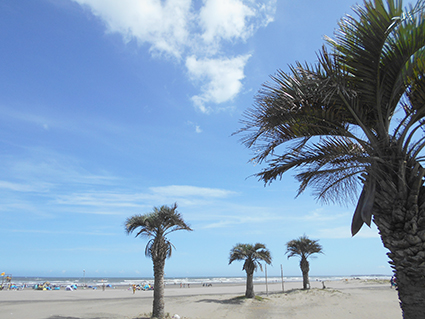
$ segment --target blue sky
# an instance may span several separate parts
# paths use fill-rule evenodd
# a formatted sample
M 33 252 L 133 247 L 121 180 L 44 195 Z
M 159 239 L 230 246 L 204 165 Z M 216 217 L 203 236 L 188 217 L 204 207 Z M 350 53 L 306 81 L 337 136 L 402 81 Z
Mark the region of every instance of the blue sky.
M 364 229 L 353 239 L 350 235 L 350 225 L 354 204 L 343 206 L 318 204 L 308 190 L 296 199 L 297 186 L 291 173 L 266 187 L 252 175 L 262 168 L 248 162 L 252 154 L 232 133 L 239 129 L 243 112 L 253 104 L 255 94 L 277 69 L 288 70 L 288 65 L 298 61 L 316 62 L 315 52 L 321 47 L 325 35 L 332 36 L 338 20 L 355 5 L 354 0 L 279 0 L 207 0 L 201 1 L 179 0 L 1 0 L 0 5 L 0 193 L 0 228 L 3 240 L 0 270 L 16 275 L 41 276 L 81 276 L 84 268 L 87 276 L 111 276 L 152 277 L 152 263 L 144 254 L 146 240 L 125 235 L 124 220 L 131 215 L 150 212 L 154 206 L 178 204 L 178 210 L 195 231 L 174 233 L 169 236 L 177 249 L 166 263 L 166 276 L 243 276 L 242 263 L 228 264 L 229 250 L 237 243 L 264 243 L 272 253 L 273 267 L 268 268 L 269 275 L 280 275 L 281 263 L 286 275 L 300 275 L 299 261 L 285 257 L 285 243 L 304 234 L 321 242 L 325 253 L 312 260 L 310 275 L 392 274 L 376 228 Z

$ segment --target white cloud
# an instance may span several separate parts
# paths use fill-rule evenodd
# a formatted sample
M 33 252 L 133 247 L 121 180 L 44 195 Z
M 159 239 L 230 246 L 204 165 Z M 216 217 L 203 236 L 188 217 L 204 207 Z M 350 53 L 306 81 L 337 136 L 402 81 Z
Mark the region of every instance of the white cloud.
M 200 95 L 193 96 L 192 99 L 196 107 L 204 113 L 208 113 L 211 109 L 207 105 L 212 102 L 212 103 L 219 104 L 233 99 L 240 91 L 242 87 L 241 81 L 244 79 L 244 68 L 250 56 L 250 54 L 233 58 L 210 59 L 208 58 L 199 60 L 194 56 L 190 56 L 186 61 L 186 66 L 189 72 L 189 75 L 192 80 L 200 83 L 202 94 Z
M 90 8 L 93 14 L 103 20 L 106 25 L 108 32 L 117 33 L 122 35 L 126 41 L 130 41 L 134 39 L 140 44 L 147 43 L 151 45 L 150 50 L 156 53 L 164 53 L 179 58 L 184 50 L 188 40 L 188 24 L 191 20 L 190 16 L 191 0 L 170 0 L 166 1 L 148 0 L 73 0 L 81 5 L 85 5 Z
M 202 37 L 204 41 L 208 43 L 222 39 L 229 40 L 239 38 L 245 39 L 253 33 L 253 25 L 248 25 L 248 18 L 255 16 L 255 11 L 245 4 L 240 0 L 206 0 L 199 14 L 200 24 L 204 31 Z
M 174 57 L 178 61 L 185 61 L 189 76 L 194 79 L 194 83 L 200 86 L 202 93 L 192 97 L 195 106 L 203 112 L 211 111 L 210 103 L 221 104 L 230 101 L 241 91 L 242 85 L 241 80 L 245 77 L 244 68 L 250 55 L 242 54 L 236 57 L 223 57 L 224 45 L 230 45 L 237 41 L 246 41 L 258 28 L 267 26 L 273 19 L 276 8 L 276 0 L 204 0 L 200 8 L 196 10 L 192 0 L 73 0 L 88 9 L 104 23 L 108 32 L 121 34 L 126 42 L 134 40 L 140 44 L 148 44 L 151 54 L 159 57 L 164 56 Z M 195 66 L 202 70 L 197 71 Z

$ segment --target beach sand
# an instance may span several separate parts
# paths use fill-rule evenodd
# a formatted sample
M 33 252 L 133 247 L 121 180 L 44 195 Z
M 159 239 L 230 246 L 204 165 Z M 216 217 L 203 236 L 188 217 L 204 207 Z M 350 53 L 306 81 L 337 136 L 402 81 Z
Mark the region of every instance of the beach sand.
M 215 285 L 211 288 L 192 284 L 190 288 L 181 288 L 177 286 L 167 286 L 165 290 L 165 311 L 171 315 L 178 314 L 181 318 L 196 319 L 217 319 L 221 318 L 234 319 L 282 318 L 307 319 L 348 319 L 353 318 L 398 319 L 402 317 L 396 290 L 390 288 L 389 282 L 353 280 L 344 281 L 326 281 L 326 289 L 322 289 L 322 282 L 311 282 L 312 289 L 304 291 L 300 282 L 290 282 L 283 285 L 286 292 L 282 293 L 282 283 L 273 283 L 268 285 L 268 296 L 265 284 L 256 284 L 254 289 L 257 296 L 262 296 L 264 300 L 237 298 L 244 295 L 245 285 Z M 75 291 L 38 291 L 30 289 L 18 291 L 0 291 L 0 319 L 18 318 L 37 319 L 141 319 L 147 318 L 152 309 L 153 291 L 138 291 L 134 294 L 126 287 L 115 287 L 104 290 L 79 289 Z

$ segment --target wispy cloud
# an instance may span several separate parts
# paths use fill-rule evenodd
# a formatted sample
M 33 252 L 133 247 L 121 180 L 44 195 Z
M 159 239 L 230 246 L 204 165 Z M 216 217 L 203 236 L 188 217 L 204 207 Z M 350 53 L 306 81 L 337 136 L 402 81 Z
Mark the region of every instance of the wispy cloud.
M 321 238 L 331 239 L 346 238 L 352 238 L 350 225 L 348 224 L 349 225 L 332 228 L 326 228 L 318 230 L 318 233 L 316 237 Z M 379 237 L 378 231 L 374 225 L 373 224 L 371 228 L 364 226 L 361 230 L 356 236 L 358 238 L 374 238 Z
M 61 230 L 51 230 L 29 229 L 0 229 L 3 233 L 22 233 L 37 234 L 58 235 L 73 235 L 71 236 L 80 235 L 101 236 L 114 236 L 117 234 L 116 233 L 94 232 L 87 232 L 79 231 L 71 230 L 73 231 Z
M 38 187 L 26 184 L 9 182 L 7 181 L 0 181 L 0 189 L 4 189 L 13 191 L 22 192 L 27 192 L 40 191 L 40 188 Z
M 321 207 L 309 212 L 305 215 L 297 217 L 293 217 L 302 220 L 316 222 L 327 222 L 331 221 L 340 220 L 347 217 L 348 213 L 336 213 L 332 211 L 329 212 L 325 210 L 325 209 Z
M 195 132 L 198 133 L 198 134 L 203 132 L 202 128 L 198 125 L 190 121 L 187 121 L 187 125 L 191 126 L 195 128 Z
M 163 196 L 174 197 L 178 198 L 187 197 L 194 197 L 215 198 L 224 198 L 230 195 L 236 194 L 236 192 L 222 189 L 210 188 L 192 186 L 184 185 L 169 185 L 171 186 L 157 187 L 151 187 L 150 190 L 155 194 Z
M 95 174 L 84 169 L 81 165 L 78 160 L 70 156 L 64 156 L 54 152 L 39 148 L 35 149 L 29 150 L 33 157 L 31 160 L 16 160 L 8 164 L 8 170 L 7 174 L 12 176 L 16 179 L 23 180 L 30 185 L 34 184 L 41 185 L 45 185 L 45 187 L 54 187 L 54 185 L 70 183 L 74 184 L 97 185 L 104 185 L 109 184 L 116 178 L 105 173 Z M 39 191 L 43 189 L 39 187 Z
M 278 216 L 268 217 L 261 215 L 251 215 L 251 216 L 244 214 L 232 216 L 220 216 L 220 219 L 218 221 L 209 223 L 201 227 L 205 229 L 218 228 L 224 228 L 231 227 L 237 225 L 247 224 L 256 225 L 263 223 L 267 223 L 273 221 L 281 220 L 282 218 Z
M 251 55 L 247 53 L 239 55 L 225 53 L 234 43 L 246 41 L 250 37 L 261 27 L 265 27 L 273 20 L 276 8 L 276 0 L 205 0 L 198 9 L 191 0 L 170 0 L 166 1 L 154 0 L 124 0 L 120 1 L 110 0 L 73 0 L 88 9 L 105 24 L 107 32 L 120 34 L 126 42 L 135 41 L 141 45 L 148 45 L 150 53 L 154 56 L 159 58 L 164 57 L 173 59 L 178 63 L 184 61 L 189 76 L 200 89 L 201 93 L 192 97 L 193 105 L 202 112 L 207 113 L 214 109 L 210 104 L 217 105 L 230 101 L 241 91 L 245 65 Z
M 49 118 L 41 115 L 30 112 L 24 112 L 20 111 L 15 108 L 11 108 L 0 105 L 2 116 L 2 120 L 9 121 L 17 121 L 43 128 L 44 130 L 48 130 L 53 127 L 55 127 L 59 124 L 52 118 Z M 58 125 L 62 125 L 62 123 Z
M 58 214 L 65 212 L 75 214 L 110 215 L 125 215 L 148 212 L 155 206 L 160 205 L 157 203 L 170 204 L 177 201 L 180 207 L 199 206 L 205 206 L 210 205 L 218 200 L 224 199 L 238 193 L 229 190 L 199 187 L 184 185 L 174 185 L 159 187 L 152 187 L 143 192 L 134 193 L 122 190 L 120 184 L 115 184 L 108 187 L 116 190 L 104 191 L 94 191 L 91 189 L 77 193 L 57 192 L 47 193 L 42 196 L 46 199 L 43 203 L 37 205 L 48 205 L 50 211 L 53 210 Z M 29 208 L 24 206 L 26 212 L 38 211 L 36 207 Z M 13 203 L 9 203 L 8 207 L 14 207 Z

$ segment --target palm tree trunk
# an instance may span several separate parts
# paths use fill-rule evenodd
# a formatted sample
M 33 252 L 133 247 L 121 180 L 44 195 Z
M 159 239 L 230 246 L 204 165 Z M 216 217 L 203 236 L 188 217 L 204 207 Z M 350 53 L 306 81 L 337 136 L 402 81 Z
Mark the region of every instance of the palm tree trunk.
M 396 187 L 397 183 L 391 182 L 391 179 L 383 179 L 379 181 L 379 189 L 376 194 L 374 221 L 379 230 L 383 244 L 390 251 L 387 255 L 391 259 L 390 263 L 395 273 L 397 288 L 404 319 L 415 319 L 424 318 L 425 310 L 425 191 L 421 177 L 415 181 L 415 177 L 410 179 L 406 178 L 405 180 L 409 180 L 408 187 Z
M 157 259 L 153 260 L 154 276 L 154 294 L 153 305 L 152 318 L 156 318 L 161 319 L 165 318 L 164 303 L 164 275 L 165 259 Z
M 302 272 L 303 278 L 303 289 L 308 289 L 310 288 L 309 279 L 309 275 L 308 277 L 309 271 L 309 263 L 307 259 L 304 255 L 301 256 L 300 267 Z
M 248 298 L 253 298 L 255 297 L 253 281 L 253 276 L 254 272 L 253 271 L 248 272 L 247 270 L 247 275 L 246 290 L 245 297 Z

